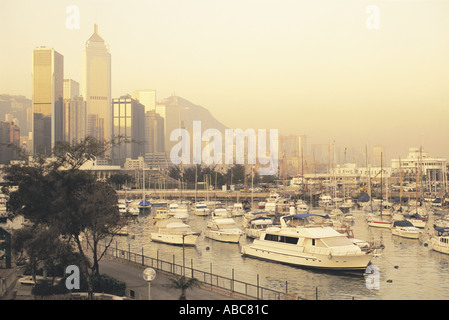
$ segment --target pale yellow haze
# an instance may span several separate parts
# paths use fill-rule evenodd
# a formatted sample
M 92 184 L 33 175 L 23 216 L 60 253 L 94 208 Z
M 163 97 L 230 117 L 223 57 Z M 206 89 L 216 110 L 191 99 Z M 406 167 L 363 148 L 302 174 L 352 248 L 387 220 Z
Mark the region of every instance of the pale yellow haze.
M 449 1 L 347 0 L 160 0 L 48 1 L 1 0 L 0 93 L 21 94 L 31 98 L 31 56 L 34 48 L 40 46 L 51 47 L 64 56 L 64 77 L 73 79 L 82 85 L 83 51 L 87 40 L 94 32 L 94 23 L 98 23 L 98 32 L 110 47 L 112 78 L 112 99 L 142 89 L 155 89 L 158 100 L 175 94 L 209 109 L 216 118 L 231 128 L 278 128 L 280 133 L 306 134 L 310 144 L 334 142 L 341 146 L 385 145 L 392 157 L 406 156 L 409 147 L 422 146 L 431 154 L 449 158 Z M 79 29 L 67 27 L 66 22 L 70 15 L 66 10 L 71 4 L 79 8 Z M 368 10 L 368 6 L 376 6 L 376 16 Z

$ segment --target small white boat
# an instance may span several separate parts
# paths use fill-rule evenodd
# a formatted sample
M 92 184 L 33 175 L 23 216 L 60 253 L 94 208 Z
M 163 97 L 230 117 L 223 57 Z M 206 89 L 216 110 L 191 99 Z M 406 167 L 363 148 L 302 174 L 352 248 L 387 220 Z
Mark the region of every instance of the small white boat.
M 234 219 L 230 218 L 215 217 L 210 219 L 207 223 L 207 229 L 204 234 L 208 238 L 219 241 L 223 242 L 238 243 L 242 235 L 244 234 L 242 230 L 236 226 Z
M 248 226 L 245 230 L 246 236 L 250 238 L 257 238 L 259 237 L 261 232 L 265 230 L 266 228 L 274 226 L 273 225 L 273 223 L 272 219 L 265 216 L 260 216 L 249 221 Z
M 427 222 L 427 218 L 419 215 L 420 214 L 403 214 L 404 218 L 412 223 L 414 227 L 422 229 L 426 228 L 425 227 Z
M 173 202 L 169 204 L 168 209 L 169 214 L 174 215 L 175 213 L 179 208 L 179 204 L 177 202 Z
M 234 205 L 232 211 L 232 216 L 242 216 L 245 212 L 244 208 L 242 203 L 234 203 Z
M 435 230 L 437 234 L 431 238 L 430 243 L 430 248 L 435 251 L 446 254 L 449 254 L 449 228 L 440 228 L 436 227 Z
M 217 209 L 213 210 L 212 215 L 218 217 L 229 217 L 230 215 L 230 214 L 226 208 L 215 208 Z
M 127 208 L 127 212 L 131 215 L 134 216 L 138 216 L 140 211 L 138 207 L 129 205 Z
M 197 240 L 200 234 L 192 231 L 190 226 L 178 219 L 172 218 L 156 222 L 157 231 L 151 233 L 150 236 L 152 241 L 165 243 L 169 244 L 178 245 L 195 246 Z
M 171 203 L 169 206 L 168 214 L 172 216 L 174 217 L 172 218 L 184 220 L 189 218 L 189 206 L 188 204 L 180 203 L 182 204 L 175 203 Z
M 344 221 L 348 221 L 350 222 L 354 221 L 354 215 L 351 213 L 344 213 L 343 219 Z
M 321 195 L 319 198 L 319 205 L 325 207 L 327 207 L 333 204 L 332 199 L 329 195 Z
M 419 239 L 420 233 L 421 235 L 421 230 L 415 227 L 414 227 L 412 223 L 406 220 L 401 220 L 403 221 L 394 221 L 393 224 L 391 231 L 392 229 L 392 234 L 398 236 L 405 238 L 414 239 Z
M 207 203 L 201 202 L 197 203 L 196 203 L 194 207 L 194 211 L 195 215 L 202 216 L 207 216 L 210 214 L 210 210 L 206 204 Z
M 296 212 L 299 213 L 305 213 L 309 212 L 309 206 L 303 201 L 298 201 L 296 204 Z
M 369 214 L 367 218 L 367 222 L 368 226 L 382 228 L 386 228 L 391 229 L 393 224 L 390 220 L 385 218 L 380 214 Z
M 127 212 L 127 208 L 125 203 L 118 203 L 118 207 L 120 215 L 121 214 L 125 214 Z

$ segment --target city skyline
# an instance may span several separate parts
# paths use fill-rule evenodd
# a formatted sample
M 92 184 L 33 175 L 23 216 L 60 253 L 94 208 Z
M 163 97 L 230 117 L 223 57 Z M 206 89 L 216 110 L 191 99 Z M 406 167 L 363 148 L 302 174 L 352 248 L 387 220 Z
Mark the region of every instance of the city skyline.
M 52 47 L 64 56 L 64 78 L 73 79 L 83 85 L 82 68 L 82 51 L 95 23 L 99 25 L 101 35 L 110 44 L 112 71 L 112 99 L 142 89 L 155 89 L 159 100 L 174 93 L 207 108 L 218 119 L 229 127 L 279 129 L 281 134 L 305 134 L 312 145 L 316 143 L 335 143 L 343 148 L 384 145 L 391 158 L 407 154 L 408 148 L 422 146 L 431 154 L 449 158 L 449 130 L 447 126 L 449 99 L 447 87 L 449 80 L 449 23 L 447 17 L 449 4 L 442 1 L 345 1 L 336 4 L 329 1 L 261 2 L 180 1 L 154 2 L 128 1 L 77 1 L 73 3 L 79 10 L 79 29 L 70 29 L 65 25 L 71 14 L 65 11 L 72 3 L 44 1 L 37 3 L 22 1 L 3 1 L 0 6 L 6 16 L 0 23 L 3 30 L 7 30 L 2 46 L 10 45 L 14 50 L 2 50 L 0 69 L 5 75 L 0 83 L 1 93 L 25 95 L 31 99 L 30 52 L 37 46 Z M 380 12 L 378 29 L 371 30 L 366 24 L 371 15 L 365 10 L 371 5 L 376 6 Z M 38 25 L 40 14 L 54 18 Z

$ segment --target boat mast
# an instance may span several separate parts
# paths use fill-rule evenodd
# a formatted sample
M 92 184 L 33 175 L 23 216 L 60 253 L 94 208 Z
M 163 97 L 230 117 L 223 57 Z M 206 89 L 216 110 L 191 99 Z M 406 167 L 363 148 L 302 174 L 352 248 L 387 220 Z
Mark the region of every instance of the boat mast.
M 380 197 L 381 201 L 380 202 L 380 214 L 382 217 L 382 213 L 383 205 L 382 203 L 383 199 L 383 171 L 382 173 L 383 169 L 383 165 L 382 160 L 383 156 L 382 155 L 382 151 L 381 153 L 381 169 L 380 173 L 381 177 L 381 183 L 380 190 L 381 188 Z

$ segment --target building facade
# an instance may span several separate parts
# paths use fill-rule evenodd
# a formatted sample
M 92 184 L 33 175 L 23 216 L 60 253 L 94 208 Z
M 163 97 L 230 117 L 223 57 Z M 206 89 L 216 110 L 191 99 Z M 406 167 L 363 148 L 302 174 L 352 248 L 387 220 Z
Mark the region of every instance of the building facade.
M 4 121 L 0 121 L 0 164 L 5 164 L 12 160 L 16 159 L 17 153 L 14 147 L 20 147 L 20 130 L 18 126 L 13 122 Z
M 428 153 L 424 152 L 422 148 L 409 148 L 408 157 L 401 159 L 402 158 L 392 159 L 392 167 L 393 173 L 397 176 L 401 175 L 404 180 L 415 180 L 419 177 L 434 181 L 441 181 L 445 180 L 446 169 L 447 163 L 446 159 L 428 155 Z
M 56 141 L 61 141 L 64 139 L 63 128 L 63 56 L 52 48 L 38 47 L 33 50 L 32 61 L 32 76 L 33 82 L 32 87 L 33 97 L 32 101 L 33 123 L 32 129 L 33 135 L 33 153 L 46 153 L 51 151 Z
M 109 46 L 105 41 L 98 33 L 98 27 L 95 23 L 93 33 L 86 43 L 83 55 L 83 96 L 86 102 L 87 108 L 87 134 L 101 141 L 108 141 L 112 140 L 112 121 L 111 98 L 111 55 L 109 50 Z
M 136 100 L 131 98 L 130 96 L 124 96 L 112 100 L 113 118 L 113 138 L 118 139 L 125 140 L 125 142 L 120 144 L 112 149 L 112 156 L 113 164 L 123 166 L 127 158 L 135 159 L 139 156 L 144 156 L 145 146 L 144 128 L 145 124 L 144 106 Z

